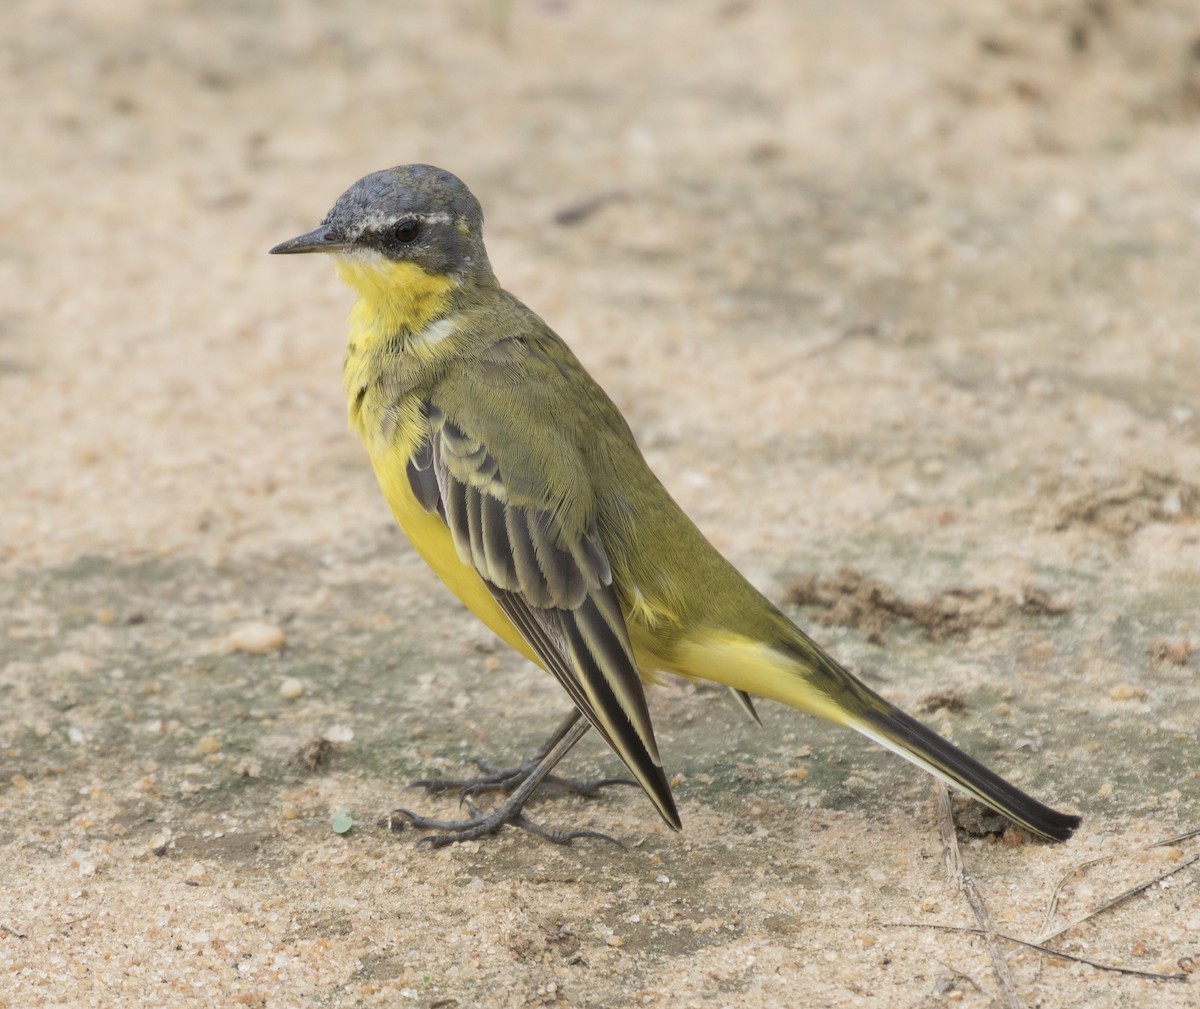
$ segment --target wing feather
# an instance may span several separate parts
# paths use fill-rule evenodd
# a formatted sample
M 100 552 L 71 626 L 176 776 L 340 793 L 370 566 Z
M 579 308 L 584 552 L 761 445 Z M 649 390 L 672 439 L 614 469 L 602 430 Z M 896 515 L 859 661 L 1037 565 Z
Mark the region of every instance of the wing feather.
M 593 529 L 584 534 L 575 545 L 574 558 L 584 574 L 589 588 L 612 582 L 612 575 L 607 556 L 597 533 Z
M 500 590 L 494 593 L 497 602 L 539 656 L 545 655 L 549 657 L 548 666 L 578 708 L 591 722 L 608 745 L 616 751 L 616 746 L 598 718 L 590 700 L 575 674 L 567 657 L 567 646 L 564 638 L 536 616 L 536 612 L 530 608 L 523 598 L 515 593 Z
M 487 445 L 431 404 L 424 404 L 428 435 L 409 460 L 407 473 L 415 498 L 428 513 L 436 512 L 445 520 L 460 560 L 478 573 L 509 620 L 589 721 L 639 781 L 670 826 L 678 829 L 680 821 L 658 753 L 638 669 L 612 581 L 611 567 L 593 519 L 579 535 L 568 538 L 548 501 L 518 500 Z M 545 485 L 535 474 L 522 473 L 521 487 Z
M 482 544 L 489 580 L 501 589 L 512 590 L 518 586 L 514 559 L 509 538 L 504 504 L 492 494 L 483 494 L 481 498 Z
M 467 486 L 457 481 L 444 481 L 439 478 L 438 483 L 444 507 L 444 518 L 449 528 L 460 560 L 467 565 L 472 565 L 466 497 Z
M 428 512 L 441 511 L 441 496 L 435 472 L 432 467 L 432 448 L 430 442 L 427 438 L 410 458 L 407 467 L 407 476 L 414 494 L 421 506 Z
M 629 720 L 638 736 L 652 731 L 644 702 L 644 693 L 639 678 L 630 679 L 624 675 L 631 649 L 624 626 L 616 627 L 607 620 L 593 597 L 589 597 L 578 607 L 562 617 L 563 629 L 574 665 L 581 671 L 585 690 L 597 709 L 606 710 L 613 719 L 619 717 Z
M 573 608 L 582 604 L 586 591 L 582 574 L 572 554 L 558 545 L 553 522 L 549 513 L 542 509 L 526 513 L 528 531 L 543 579 L 549 590 L 550 598 L 555 606 Z
M 469 486 L 466 491 L 466 515 L 472 563 L 479 572 L 490 574 L 483 542 L 482 495 L 479 488 L 474 486 Z
M 549 586 L 543 577 L 529 530 L 526 512 L 509 506 L 506 510 L 506 526 L 519 586 L 518 591 L 531 606 L 541 609 L 552 605 Z

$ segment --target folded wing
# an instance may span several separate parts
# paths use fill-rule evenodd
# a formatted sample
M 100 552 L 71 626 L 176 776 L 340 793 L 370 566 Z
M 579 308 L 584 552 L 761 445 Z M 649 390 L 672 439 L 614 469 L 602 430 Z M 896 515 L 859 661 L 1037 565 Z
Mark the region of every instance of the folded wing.
M 448 526 L 460 561 L 477 572 L 521 636 L 568 693 L 577 707 L 627 766 L 672 828 L 679 829 L 680 821 L 657 749 L 644 694 L 606 554 L 593 516 L 578 533 L 569 533 L 557 518 L 553 500 L 542 500 L 528 488 L 549 487 L 549 481 L 527 472 L 508 480 L 480 435 L 429 403 L 423 405 L 428 434 L 408 463 L 407 475 L 417 501 L 429 512 L 439 514 Z

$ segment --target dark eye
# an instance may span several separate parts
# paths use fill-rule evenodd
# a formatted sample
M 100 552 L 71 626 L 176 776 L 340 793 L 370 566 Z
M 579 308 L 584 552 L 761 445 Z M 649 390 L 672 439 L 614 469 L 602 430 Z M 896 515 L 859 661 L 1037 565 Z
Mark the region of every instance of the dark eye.
M 389 236 L 395 241 L 402 244 L 409 244 L 418 238 L 422 230 L 422 221 L 411 218 L 406 218 L 398 221 L 389 228 Z

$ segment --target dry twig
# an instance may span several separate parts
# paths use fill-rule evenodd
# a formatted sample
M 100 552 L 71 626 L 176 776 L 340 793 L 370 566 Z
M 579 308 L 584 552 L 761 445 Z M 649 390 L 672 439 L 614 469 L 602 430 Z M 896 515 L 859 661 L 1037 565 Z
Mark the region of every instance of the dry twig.
M 1187 981 L 1190 975 L 1185 972 L 1160 973 L 1102 963 L 1080 956 L 1021 939 L 1004 933 L 992 932 L 976 927 L 924 923 L 920 922 L 892 922 L 886 924 L 890 927 L 926 928 L 940 931 L 990 936 L 1038 951 L 1051 957 L 1085 964 L 1100 970 L 1160 981 Z
M 1039 937 L 1038 943 L 1044 943 L 1056 938 L 1071 929 L 1086 922 L 1091 918 L 1121 903 L 1127 899 L 1147 889 L 1157 883 L 1179 872 L 1200 860 L 1200 854 L 1195 854 L 1176 866 L 1130 888 L 1102 903 L 1081 917 L 1044 934 Z
M 1200 827 L 1172 837 L 1152 842 L 1127 851 L 1107 854 L 1079 863 L 1066 871 L 1060 878 L 1050 898 L 1044 917 L 1039 943 L 1044 943 L 1109 908 L 1190 865 L 1200 856 L 1194 856 L 1173 869 L 1134 887 L 1104 903 L 1076 921 L 1056 929 L 1050 930 L 1050 922 L 1055 912 L 1065 884 L 1071 877 L 1092 866 L 1128 853 L 1162 847 L 1200 836 Z
M 943 783 L 937 781 L 936 788 L 938 797 L 939 825 L 948 875 L 969 903 L 979 924 L 978 933 L 986 938 L 999 984 L 1004 996 L 1005 1004 L 1012 1009 L 1021 1009 L 1014 979 L 992 923 L 981 894 L 963 863 L 957 841 L 949 793 Z
M 1020 1005 L 1006 957 L 999 944 L 1001 940 L 1038 951 L 1046 956 L 1085 964 L 1100 970 L 1158 981 L 1188 981 L 1188 972 L 1155 972 L 1103 963 L 1046 946 L 1046 942 L 1126 900 L 1130 897 L 1200 861 L 1200 852 L 1193 855 L 1176 866 L 1109 899 L 1079 919 L 1051 931 L 1045 932 L 1066 881 L 1083 869 L 1116 856 L 1106 855 L 1077 864 L 1061 877 L 1050 899 L 1043 926 L 1044 935 L 1037 941 L 1027 941 L 995 930 L 978 889 L 962 862 L 955 832 L 949 795 L 945 787 L 938 782 L 939 823 L 947 872 L 970 904 L 978 922 L 978 927 L 970 927 L 908 922 L 888 923 L 894 927 L 931 928 L 936 930 L 980 935 L 988 941 L 996 973 L 1008 1005 L 1018 1009 Z M 1138 851 L 1172 844 L 1200 835 L 1200 827 L 1172 837 L 1132 849 Z

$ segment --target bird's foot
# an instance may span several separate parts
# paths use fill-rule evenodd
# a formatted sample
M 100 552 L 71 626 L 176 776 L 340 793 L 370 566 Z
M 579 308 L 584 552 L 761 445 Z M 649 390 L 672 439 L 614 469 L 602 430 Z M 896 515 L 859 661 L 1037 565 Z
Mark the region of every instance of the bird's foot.
M 459 791 L 463 800 L 486 791 L 513 792 L 538 768 L 543 755 L 538 755 L 513 768 L 502 768 L 481 759 L 475 762 L 483 773 L 473 778 L 459 779 L 426 779 L 410 782 L 409 788 L 423 788 L 432 794 L 436 794 L 448 791 Z M 594 797 L 600 794 L 601 789 L 613 785 L 637 785 L 635 781 L 621 777 L 584 780 L 548 773 L 541 781 L 546 784 L 551 784 L 570 793 L 586 797 Z
M 471 817 L 461 820 L 440 820 L 420 815 L 405 809 L 397 809 L 380 821 L 380 825 L 398 831 L 408 824 L 417 828 L 439 832 L 423 838 L 419 842 L 439 847 L 492 834 L 507 825 L 526 830 L 557 844 L 568 844 L 578 838 L 593 838 L 620 843 L 607 835 L 589 830 L 550 830 L 529 820 L 523 813 L 524 805 L 538 785 L 548 780 L 579 794 L 590 796 L 609 784 L 634 784 L 623 779 L 604 779 L 593 781 L 579 781 L 552 775 L 553 768 L 588 729 L 589 725 L 576 711 L 571 713 L 560 725 L 550 739 L 531 759 L 514 769 L 503 769 L 480 763 L 484 776 L 468 780 L 425 780 L 413 784 L 433 792 L 462 789 L 461 803 L 466 805 Z M 496 790 L 511 792 L 504 801 L 485 814 L 470 799 L 474 793 Z
M 510 826 L 529 831 L 555 844 L 566 845 L 579 838 L 590 838 L 608 841 L 623 847 L 620 842 L 608 835 L 593 830 L 555 830 L 544 827 L 528 819 L 523 812 L 525 796 L 515 795 L 490 811 L 484 813 L 467 796 L 462 799 L 471 816 L 466 820 L 441 820 L 420 815 L 406 809 L 397 809 L 381 820 L 379 824 L 397 832 L 408 825 L 419 829 L 437 831 L 420 839 L 417 843 L 437 847 L 474 839 L 496 833 L 502 826 Z

